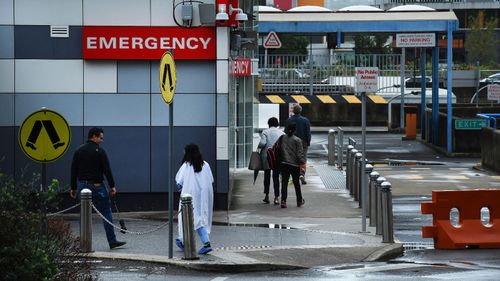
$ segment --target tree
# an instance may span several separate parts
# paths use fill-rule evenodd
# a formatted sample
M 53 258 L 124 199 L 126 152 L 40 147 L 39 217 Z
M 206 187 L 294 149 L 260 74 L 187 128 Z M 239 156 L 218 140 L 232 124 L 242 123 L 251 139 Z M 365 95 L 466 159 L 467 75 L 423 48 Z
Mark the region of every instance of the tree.
M 304 36 L 300 36 L 285 34 L 279 36 L 282 46 L 281 48 L 273 49 L 268 49 L 269 54 L 278 54 L 295 55 L 293 54 L 300 55 L 304 55 L 308 54 L 307 45 L 308 47 L 309 42 L 308 38 Z
M 467 61 L 472 64 L 475 64 L 478 60 L 481 65 L 495 64 L 498 60 L 497 48 L 499 43 L 495 38 L 494 29 L 498 24 L 498 18 L 492 18 L 485 20 L 484 11 L 480 11 L 476 17 L 470 17 L 469 20 L 471 31 L 466 34 L 466 41 L 464 45 Z
M 388 35 L 384 34 L 378 34 L 373 36 L 369 35 L 355 35 L 354 38 L 355 47 L 354 48 L 356 54 L 387 54 L 391 53 L 392 49 L 390 47 L 387 43 L 388 39 Z

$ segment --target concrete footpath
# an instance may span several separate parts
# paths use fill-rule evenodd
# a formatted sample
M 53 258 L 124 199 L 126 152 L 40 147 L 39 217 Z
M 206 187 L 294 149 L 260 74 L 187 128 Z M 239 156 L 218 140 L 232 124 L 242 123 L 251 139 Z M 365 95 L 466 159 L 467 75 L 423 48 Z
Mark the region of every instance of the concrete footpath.
M 110 250 L 107 244 L 101 221 L 96 215 L 93 221 L 93 252 L 90 256 L 98 258 L 137 260 L 170 264 L 198 270 L 229 272 L 259 271 L 285 269 L 305 268 L 317 266 L 332 266 L 353 263 L 385 260 L 402 254 L 403 248 L 400 243 L 389 244 L 383 243 L 380 235 L 375 235 L 375 229 L 370 227 L 367 219 L 367 232 L 362 233 L 361 210 L 345 190 L 345 177 L 342 172 L 330 166 L 312 163 L 308 165 L 307 184 L 301 186 L 306 205 L 298 208 L 295 203 L 295 195 L 293 184 L 289 183 L 288 208 L 284 209 L 272 203 L 273 193 L 270 194 L 271 204 L 263 204 L 263 172 L 260 173 L 254 186 L 253 172 L 246 169 L 237 170 L 234 175 L 235 184 L 232 196 L 232 208 L 228 211 L 214 211 L 212 232 L 210 236 L 214 251 L 196 260 L 183 260 L 183 252 L 175 248 L 173 259 L 168 259 L 168 224 L 157 231 L 143 235 L 117 233 L 118 239 L 128 242 L 125 246 Z M 121 218 L 125 220 L 127 229 L 136 232 L 146 232 L 166 224 L 168 216 L 166 212 L 148 213 L 122 213 Z M 79 224 L 78 217 L 74 215 L 67 215 L 75 234 L 79 235 Z M 177 234 L 177 225 L 174 221 L 174 238 Z M 197 249 L 201 247 L 201 243 L 196 235 Z M 115 223 L 119 219 L 115 214 Z

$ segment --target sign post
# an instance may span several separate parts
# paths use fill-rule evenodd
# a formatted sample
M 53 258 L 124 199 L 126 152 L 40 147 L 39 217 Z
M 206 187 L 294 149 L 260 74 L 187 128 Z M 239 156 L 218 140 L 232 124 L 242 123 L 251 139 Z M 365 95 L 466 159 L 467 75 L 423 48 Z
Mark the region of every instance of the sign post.
M 168 153 L 168 161 L 167 165 L 169 168 L 168 186 L 169 194 L 168 198 L 169 218 L 169 246 L 168 257 L 173 259 L 173 209 L 174 199 L 173 195 L 174 189 L 174 185 L 172 181 L 174 171 L 172 166 L 173 144 L 173 98 L 175 93 L 176 83 L 176 72 L 174 59 L 172 54 L 168 51 L 163 54 L 163 55 L 160 61 L 159 78 L 159 84 L 161 93 L 164 100 L 169 105 L 169 128 L 168 132 L 169 136 Z
M 23 121 L 19 130 L 18 137 L 20 148 L 29 158 L 37 162 L 41 163 L 41 180 L 40 191 L 45 192 L 47 188 L 46 163 L 55 161 L 63 155 L 68 149 L 71 142 L 71 130 L 67 122 L 61 114 L 43 107 L 39 110 L 32 113 Z M 43 201 L 42 209 L 44 214 L 46 213 L 46 207 Z M 42 227 L 44 232 L 45 226 L 45 220 Z
M 361 116 L 362 124 L 362 159 L 361 176 L 362 176 L 360 180 L 361 184 L 361 192 L 360 201 L 362 209 L 362 232 L 366 232 L 366 215 L 367 211 L 366 188 L 366 178 L 365 174 L 366 158 L 366 92 L 377 92 L 378 88 L 378 67 L 355 67 L 356 79 L 356 93 L 361 94 L 362 102 L 362 118 Z

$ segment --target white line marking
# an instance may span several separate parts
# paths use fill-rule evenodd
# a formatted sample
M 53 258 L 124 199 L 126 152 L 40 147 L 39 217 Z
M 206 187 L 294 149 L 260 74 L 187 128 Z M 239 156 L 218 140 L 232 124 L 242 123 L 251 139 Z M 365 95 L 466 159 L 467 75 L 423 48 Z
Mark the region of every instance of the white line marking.
M 210 280 L 213 281 L 223 281 L 229 278 L 230 277 L 217 277 L 213 279 Z

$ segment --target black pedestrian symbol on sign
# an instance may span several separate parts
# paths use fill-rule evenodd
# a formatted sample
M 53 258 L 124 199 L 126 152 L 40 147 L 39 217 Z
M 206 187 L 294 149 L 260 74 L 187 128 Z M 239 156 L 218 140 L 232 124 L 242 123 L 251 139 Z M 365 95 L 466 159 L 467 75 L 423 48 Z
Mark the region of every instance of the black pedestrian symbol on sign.
M 51 120 L 36 120 L 26 143 L 26 147 L 28 147 L 34 150 L 38 149 L 34 146 L 41 132 L 42 126 L 46 131 L 51 141 L 54 148 L 55 149 L 65 145 L 65 143 L 60 141 L 60 139 Z
M 166 82 L 167 76 L 168 74 L 168 80 L 170 87 L 170 88 L 169 92 L 173 92 L 174 88 L 173 82 L 172 79 L 170 64 L 165 64 L 164 67 L 162 82 L 162 89 L 165 91 L 167 91 L 166 86 Z

